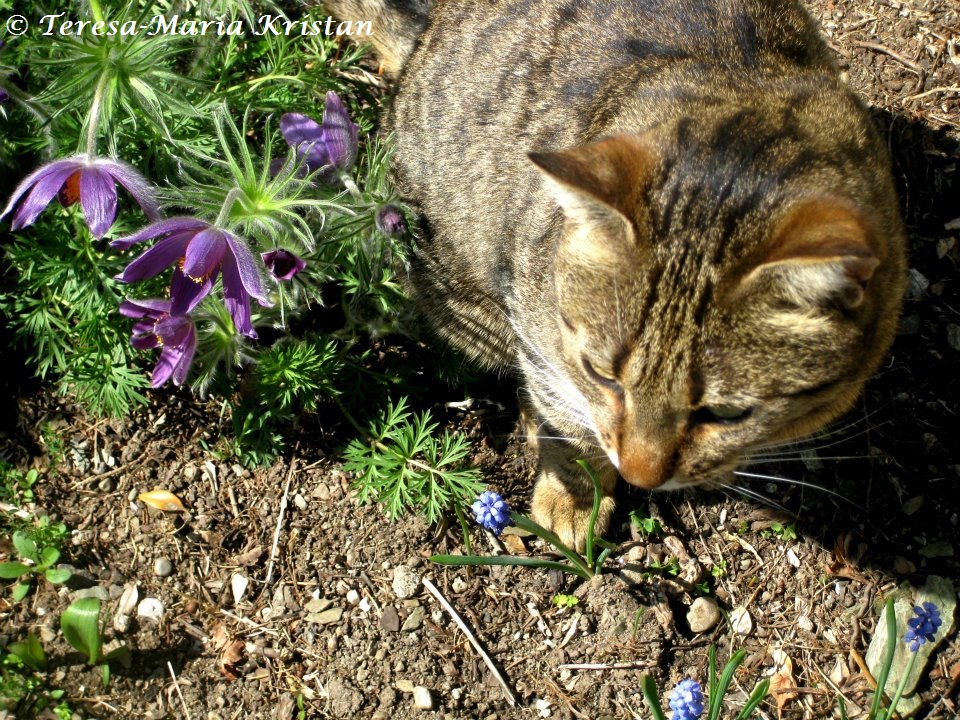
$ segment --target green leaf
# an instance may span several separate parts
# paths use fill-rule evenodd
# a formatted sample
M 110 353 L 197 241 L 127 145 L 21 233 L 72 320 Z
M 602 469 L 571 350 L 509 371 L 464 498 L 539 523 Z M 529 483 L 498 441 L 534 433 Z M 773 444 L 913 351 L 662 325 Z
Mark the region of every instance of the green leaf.
M 7 646 L 7 650 L 21 660 L 26 666 L 35 671 L 43 671 L 46 667 L 46 656 L 42 646 L 38 638 L 32 633 L 28 633 L 26 641 L 11 643 Z
M 48 546 L 42 549 L 40 553 L 40 560 L 38 564 L 38 569 L 44 569 L 49 568 L 56 563 L 60 556 L 60 552 L 56 547 Z
M 71 572 L 66 569 L 49 569 L 45 571 L 45 576 L 48 581 L 53 584 L 61 584 L 67 581 L 71 576 Z
M 36 543 L 30 535 L 23 531 L 18 531 L 13 534 L 12 540 L 18 554 L 22 558 L 28 559 L 36 563 L 39 562 L 37 547 Z
M 27 595 L 30 589 L 30 585 L 29 582 L 22 582 L 13 586 L 12 597 L 15 602 L 19 602 Z
M 102 645 L 102 637 L 100 632 L 99 617 L 102 602 L 97 598 L 84 598 L 74 602 L 68 606 L 61 616 L 61 629 L 67 642 L 74 648 L 88 657 L 89 664 L 94 665 L 100 660 Z
M 641 676 L 641 688 L 644 695 L 649 706 L 654 720 L 666 720 L 659 700 L 656 686 L 652 678 L 648 675 Z
M 23 563 L 17 562 L 2 562 L 0 565 L 0 579 L 12 579 L 20 577 L 31 572 L 31 568 Z
M 104 662 L 101 666 L 102 684 L 105 689 L 109 684 L 110 676 L 110 667 L 108 663 Z

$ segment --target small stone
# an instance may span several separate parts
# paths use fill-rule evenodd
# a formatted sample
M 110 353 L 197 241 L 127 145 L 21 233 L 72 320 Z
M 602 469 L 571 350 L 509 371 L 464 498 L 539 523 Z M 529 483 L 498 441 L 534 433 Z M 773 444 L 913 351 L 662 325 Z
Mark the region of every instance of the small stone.
M 405 632 L 411 632 L 422 627 L 425 614 L 425 611 L 423 607 L 417 607 L 408 615 L 403 624 L 401 630 Z
M 400 679 L 395 683 L 395 687 L 398 691 L 406 693 L 411 693 L 415 690 L 412 681 L 405 679 Z
M 689 625 L 692 632 L 697 633 L 705 632 L 713 627 L 719 622 L 721 615 L 716 601 L 708 597 L 699 597 L 693 601 L 687 613 L 686 617 Z
M 146 598 L 137 605 L 137 615 L 139 617 L 159 623 L 162 618 L 165 609 L 163 603 L 159 600 L 155 598 Z
M 452 583 L 452 588 L 454 592 L 459 594 L 466 590 L 468 586 L 465 580 L 460 576 L 456 576 Z
M 392 583 L 392 587 L 395 594 L 399 599 L 405 599 L 411 597 L 418 591 L 420 583 L 420 575 L 405 565 L 398 565 L 395 569 Z
M 103 493 L 109 493 L 114 491 L 116 487 L 116 483 L 113 477 L 108 477 L 100 480 L 98 484 L 98 490 Z
M 121 615 L 129 615 L 135 611 L 139 598 L 138 586 L 133 583 L 125 586 L 119 599 L 116 612 Z
M 171 575 L 173 569 L 172 562 L 167 557 L 158 557 L 154 563 L 154 574 L 158 577 L 166 577 Z
M 114 629 L 117 634 L 126 634 L 130 628 L 132 620 L 130 616 L 125 614 L 115 614 L 112 623 Z
M 93 587 L 83 588 L 78 590 L 73 593 L 73 598 L 76 600 L 87 598 L 96 598 L 104 602 L 109 601 L 109 592 L 108 588 L 100 586 L 95 586 Z
M 947 341 L 951 348 L 960 352 L 960 325 L 954 324 L 949 324 L 947 327 Z
M 348 604 L 355 606 L 359 604 L 360 600 L 360 595 L 355 589 L 351 589 L 346 592 L 345 598 Z
M 314 598 L 307 603 L 304 609 L 309 613 L 320 613 L 332 606 L 332 601 L 325 598 Z
M 307 615 L 307 621 L 322 625 L 324 625 L 339 622 L 343 614 L 343 609 L 338 607 L 333 607 L 318 613 L 311 613 Z
M 294 495 L 294 505 L 300 510 L 306 510 L 308 506 L 307 500 L 299 493 Z
M 385 607 L 380 619 L 381 627 L 388 632 L 398 632 L 400 629 L 400 624 L 398 612 L 394 606 L 389 605 Z
M 808 616 L 804 615 L 800 615 L 797 619 L 797 626 L 802 630 L 806 632 L 812 633 L 814 630 L 814 624 Z
M 415 708 L 422 710 L 433 710 L 433 698 L 429 689 L 423 686 L 415 686 L 413 689 L 413 700 Z

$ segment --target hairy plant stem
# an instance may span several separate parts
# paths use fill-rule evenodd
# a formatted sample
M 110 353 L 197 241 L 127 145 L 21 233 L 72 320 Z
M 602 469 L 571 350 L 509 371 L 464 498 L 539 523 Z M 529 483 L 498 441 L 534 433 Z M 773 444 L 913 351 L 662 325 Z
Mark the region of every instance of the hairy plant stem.
M 214 225 L 219 228 L 223 228 L 236 201 L 241 192 L 240 188 L 234 187 L 227 194 L 222 205 Z
M 105 22 L 105 18 L 102 11 L 99 0 L 89 0 L 89 2 L 91 13 L 95 21 L 100 22 Z
M 94 95 L 93 101 L 87 118 L 88 122 L 85 151 L 89 160 L 94 160 L 96 156 L 96 138 L 100 112 L 103 102 L 103 96 L 106 90 L 106 86 L 110 79 L 111 75 L 110 71 L 104 69 L 101 73 Z

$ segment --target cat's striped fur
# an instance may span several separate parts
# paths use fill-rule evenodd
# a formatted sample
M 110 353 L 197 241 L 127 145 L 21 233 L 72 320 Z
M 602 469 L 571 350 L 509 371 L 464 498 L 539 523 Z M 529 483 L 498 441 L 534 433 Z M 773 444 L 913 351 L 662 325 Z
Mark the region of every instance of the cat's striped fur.
M 886 152 L 863 106 L 842 83 L 810 19 L 795 0 L 494 0 L 483 2 L 448 0 L 437 3 L 416 42 L 425 14 L 404 25 L 396 22 L 401 5 L 377 3 L 380 15 L 408 32 L 388 66 L 402 69 L 389 123 L 396 136 L 393 176 L 422 221 L 413 285 L 417 298 L 440 334 L 486 365 L 512 368 L 523 377 L 530 435 L 566 438 L 539 442 L 541 467 L 532 505 L 533 517 L 573 544 L 582 546 L 593 490 L 571 461 L 586 453 L 600 469 L 605 490 L 602 523 L 609 517 L 616 475 L 645 488 L 682 488 L 727 474 L 749 449 L 814 430 L 848 409 L 887 350 L 895 330 L 905 279 L 904 238 Z M 346 19 L 371 19 L 371 1 L 327 3 Z

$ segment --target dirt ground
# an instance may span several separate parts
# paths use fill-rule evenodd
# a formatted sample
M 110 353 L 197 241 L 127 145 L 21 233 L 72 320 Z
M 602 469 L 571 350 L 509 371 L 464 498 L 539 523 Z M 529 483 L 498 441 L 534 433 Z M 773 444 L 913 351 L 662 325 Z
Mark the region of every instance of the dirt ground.
M 845 697 L 849 718 L 861 717 L 869 687 L 860 663 L 877 622 L 878 599 L 907 579 L 919 587 L 932 575 L 960 584 L 958 544 L 960 299 L 957 266 L 960 255 L 960 7 L 955 0 L 807 0 L 851 84 L 871 106 L 891 148 L 910 236 L 912 285 L 895 348 L 854 413 L 796 452 L 756 460 L 747 472 L 786 480 L 742 477 L 743 487 L 782 506 L 778 510 L 738 493 L 624 494 L 610 539 L 621 544 L 607 574 L 588 583 L 540 570 L 513 568 L 439 568 L 426 559 L 436 552 L 462 551 L 458 535 L 411 517 L 390 524 L 378 507 L 357 505 L 337 458 L 350 433 L 330 407 L 303 427 L 298 446 L 269 469 L 252 471 L 218 459 L 217 442 L 230 429 L 218 406 L 181 393 L 157 392 L 150 407 L 121 422 L 94 421 L 47 394 L 14 396 L 4 415 L 2 452 L 21 466 L 42 469 L 34 510 L 58 516 L 74 531 L 63 555 L 79 577 L 70 589 L 44 585 L 23 604 L 0 600 L 0 640 L 17 639 L 31 626 L 52 654 L 53 679 L 85 718 L 296 718 L 298 696 L 308 718 L 650 718 L 638 679 L 649 672 L 663 691 L 688 675 L 705 682 L 706 652 L 714 644 L 722 660 L 741 646 L 748 654 L 728 696 L 737 707 L 756 682 L 774 669 L 774 656 L 790 658 L 796 693 L 780 710 L 782 718 L 833 718 L 838 694 Z M 489 483 L 523 509 L 528 497 L 533 464 L 516 436 L 516 388 L 489 378 L 465 405 L 464 390 L 435 389 L 433 411 L 474 439 L 473 459 Z M 107 633 L 133 649 L 132 667 L 116 670 L 108 690 L 60 637 L 56 618 L 77 593 L 77 583 L 100 588 L 113 617 L 135 592 L 162 605 L 158 619 L 137 616 Z M 959 717 L 960 644 L 952 628 L 920 682 L 921 719 Z M 417 578 L 429 578 L 477 636 L 510 690 L 502 688 L 448 613 Z M 687 610 L 704 581 L 726 617 L 704 632 L 693 632 Z M 627 512 L 646 503 L 665 533 L 644 543 L 631 534 Z M 177 493 L 188 509 L 181 513 L 158 513 L 137 500 L 138 493 L 157 487 Z M 46 425 L 65 446 L 65 459 L 53 466 L 40 432 Z M 476 533 L 477 551 L 499 551 L 491 536 Z M 529 538 L 512 538 L 507 547 L 542 552 Z M 558 592 L 579 598 L 571 608 L 552 603 Z M 679 561 L 677 574 L 654 568 L 672 557 Z M 772 699 L 761 708 L 764 719 L 779 716 Z M 405 352 L 403 342 L 390 340 L 384 352 Z

